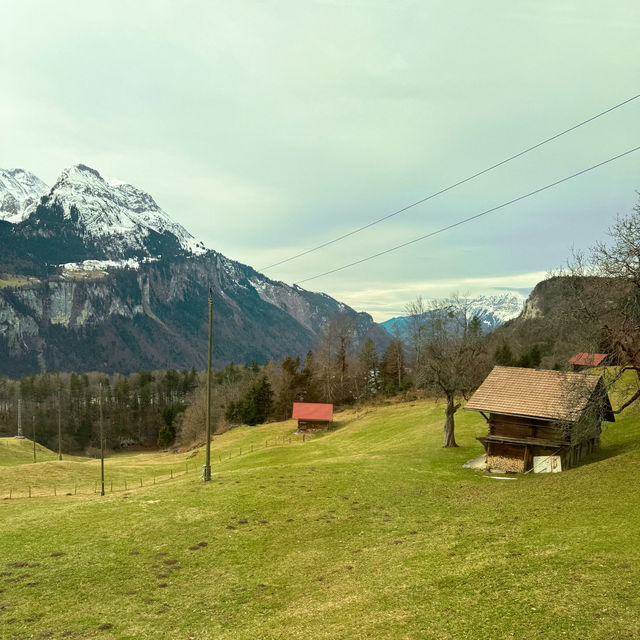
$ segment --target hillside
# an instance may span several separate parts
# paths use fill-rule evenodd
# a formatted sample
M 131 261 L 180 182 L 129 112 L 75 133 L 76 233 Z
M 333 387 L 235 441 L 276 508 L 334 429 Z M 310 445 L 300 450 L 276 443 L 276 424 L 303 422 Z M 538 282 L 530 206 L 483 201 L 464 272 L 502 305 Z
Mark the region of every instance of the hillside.
M 33 462 L 33 441 L 26 438 L 20 439 L 13 437 L 0 437 L 0 466 L 14 466 L 27 464 Z M 41 462 L 57 460 L 57 454 L 36 442 L 36 458 L 37 462 Z
M 633 638 L 640 632 L 640 597 L 636 588 L 640 575 L 640 552 L 636 541 L 640 515 L 636 487 L 640 477 L 640 436 L 637 413 L 628 413 L 605 430 L 602 449 L 578 468 L 560 474 L 519 476 L 510 482 L 491 479 L 460 466 L 483 450 L 474 437 L 486 430 L 478 415 L 461 412 L 458 429 L 459 450 L 441 449 L 442 407 L 424 401 L 339 413 L 337 430 L 305 442 L 287 440 L 296 427 L 292 421 L 236 430 L 214 439 L 214 483 L 204 486 L 194 468 L 178 476 L 185 463 L 200 467 L 203 453 L 127 455 L 106 460 L 107 481 L 115 479 L 115 489 L 102 499 L 91 491 L 98 469 L 97 462 L 65 463 L 68 488 L 76 482 L 85 489 L 72 496 L 62 495 L 58 478 L 58 497 L 1 500 L 3 581 L 0 597 L 0 625 L 18 637 L 192 637 L 225 639 L 328 638 L 539 638 L 551 629 L 556 636 L 591 638 Z M 37 474 L 38 465 L 0 468 L 0 495 L 26 471 Z M 125 473 L 131 482 L 136 471 L 144 486 L 123 491 Z M 172 469 L 176 476 L 152 484 L 151 476 Z M 43 478 L 61 463 L 42 463 Z
M 599 344 L 599 330 L 605 321 L 606 315 L 611 309 L 619 308 L 626 294 L 624 282 L 597 277 L 581 277 L 559 276 L 546 279 L 537 284 L 525 302 L 522 313 L 498 327 L 488 339 L 493 348 L 506 342 L 517 357 L 537 345 L 542 353 L 541 368 L 565 367 L 569 358 L 579 351 L 598 351 L 606 349 L 606 345 Z

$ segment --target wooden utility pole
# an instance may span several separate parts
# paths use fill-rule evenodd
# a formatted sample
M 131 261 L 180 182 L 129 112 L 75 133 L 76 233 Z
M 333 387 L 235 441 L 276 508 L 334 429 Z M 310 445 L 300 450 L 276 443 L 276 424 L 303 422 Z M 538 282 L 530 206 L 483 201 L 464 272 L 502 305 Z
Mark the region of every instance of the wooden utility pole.
M 104 447 L 103 424 L 103 418 L 102 395 L 102 380 L 99 385 L 99 420 L 100 440 L 101 462 L 101 496 L 105 496 L 104 481 Z
M 32 417 L 33 439 L 33 462 L 36 463 L 36 418 L 34 414 Z
M 22 429 L 22 401 L 19 397 L 18 402 L 18 433 L 16 437 L 21 439 L 24 438 L 23 432 Z
M 58 421 L 58 459 L 62 460 L 61 442 L 62 440 L 62 430 L 61 407 L 61 390 L 59 386 L 58 393 L 57 415 Z
M 206 424 L 206 439 L 205 462 L 203 469 L 203 481 L 207 482 L 211 480 L 211 462 L 210 458 L 211 440 L 211 380 L 212 358 L 212 315 L 213 293 L 210 287 L 208 302 L 209 317 L 208 334 L 208 358 L 207 381 L 207 401 Z

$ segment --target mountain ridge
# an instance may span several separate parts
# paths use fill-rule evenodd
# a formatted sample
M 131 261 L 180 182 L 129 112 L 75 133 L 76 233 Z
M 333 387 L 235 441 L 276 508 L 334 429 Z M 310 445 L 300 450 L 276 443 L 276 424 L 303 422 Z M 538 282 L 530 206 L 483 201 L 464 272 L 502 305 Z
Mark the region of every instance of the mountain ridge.
M 480 295 L 467 301 L 469 314 L 480 319 L 484 331 L 491 331 L 520 315 L 523 311 L 528 298 L 520 292 L 514 290 L 498 295 Z M 411 320 L 410 316 L 397 316 L 380 323 L 391 335 L 399 334 L 405 341 L 408 337 Z M 429 310 L 423 315 L 428 318 Z
M 0 374 L 20 375 L 46 370 L 96 370 L 128 372 L 144 368 L 187 368 L 204 366 L 206 359 L 206 312 L 209 286 L 214 290 L 214 363 L 262 361 L 300 355 L 315 347 L 324 326 L 331 318 L 342 314 L 350 317 L 355 345 L 372 336 L 381 349 L 391 338 L 367 313 L 359 313 L 327 295 L 278 282 L 201 244 L 159 207 L 151 195 L 127 183 L 106 179 L 85 164 L 67 168 L 49 191 L 23 210 L 21 217 L 0 222 Z

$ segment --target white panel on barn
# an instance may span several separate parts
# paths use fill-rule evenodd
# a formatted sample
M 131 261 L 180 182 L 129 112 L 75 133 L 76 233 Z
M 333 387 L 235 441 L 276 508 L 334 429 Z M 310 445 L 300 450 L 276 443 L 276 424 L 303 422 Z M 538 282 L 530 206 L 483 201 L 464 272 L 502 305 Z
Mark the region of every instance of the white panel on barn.
M 561 456 L 533 456 L 533 473 L 556 473 L 562 471 L 561 460 Z

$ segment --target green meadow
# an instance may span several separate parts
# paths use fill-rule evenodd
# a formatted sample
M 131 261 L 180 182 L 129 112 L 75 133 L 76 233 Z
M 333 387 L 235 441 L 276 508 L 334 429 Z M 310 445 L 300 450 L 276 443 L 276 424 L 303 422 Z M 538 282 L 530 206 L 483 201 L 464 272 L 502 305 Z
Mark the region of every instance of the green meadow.
M 105 461 L 107 495 L 94 494 L 100 461 L 58 456 L 41 449 L 34 465 L 31 441 L 0 440 L 0 638 L 324 639 L 351 638 L 433 639 L 640 638 L 640 414 L 629 409 L 616 423 L 606 425 L 600 450 L 575 469 L 555 475 L 515 475 L 505 481 L 461 466 L 483 451 L 475 437 L 487 431 L 481 416 L 460 410 L 457 421 L 458 449 L 441 449 L 443 406 L 427 400 L 340 412 L 335 429 L 302 442 L 292 421 L 237 429 L 214 438 L 212 483 L 200 482 L 203 449 L 182 453 L 135 453 L 115 455 Z

